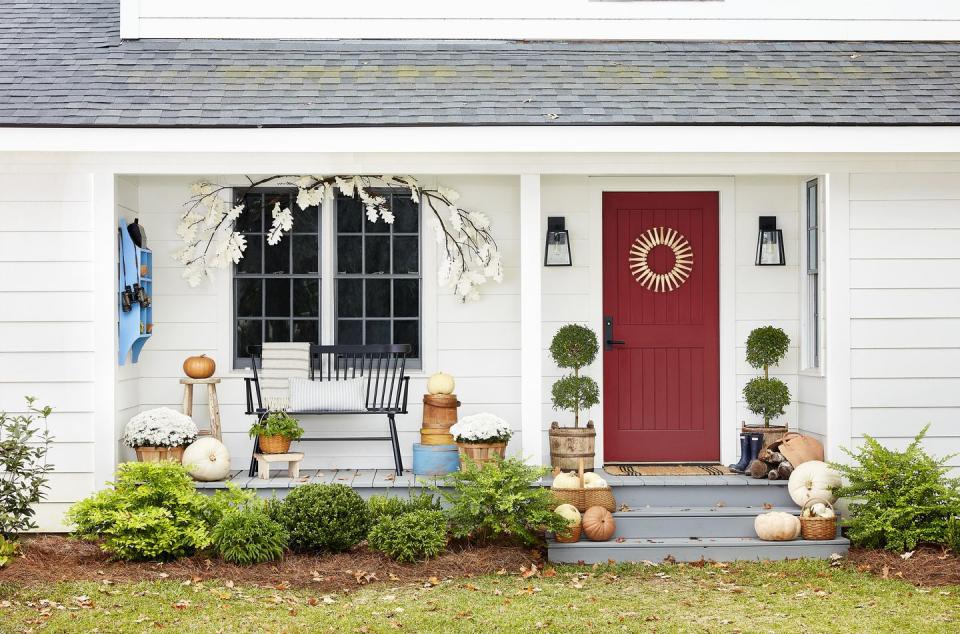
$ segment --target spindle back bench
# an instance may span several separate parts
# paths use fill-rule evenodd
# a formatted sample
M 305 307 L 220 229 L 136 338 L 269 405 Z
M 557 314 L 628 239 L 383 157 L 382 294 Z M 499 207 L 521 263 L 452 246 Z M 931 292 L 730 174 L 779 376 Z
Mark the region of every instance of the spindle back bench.
M 403 469 L 395 418 L 397 414 L 407 414 L 409 378 L 405 373 L 407 357 L 411 350 L 410 344 L 392 345 L 310 345 L 309 380 L 314 381 L 332 381 L 366 378 L 366 397 L 364 409 L 354 411 L 332 411 L 326 410 L 288 411 L 291 415 L 320 416 L 380 415 L 387 417 L 389 436 L 331 437 L 303 437 L 299 442 L 328 441 L 391 441 L 396 473 L 401 476 Z M 252 362 L 253 376 L 245 378 L 247 414 L 264 418 L 269 412 L 263 402 L 259 377 L 259 367 L 262 363 L 262 346 L 253 346 L 248 349 Z M 256 476 L 257 461 L 252 457 L 249 475 Z M 254 440 L 253 454 L 259 453 L 259 441 Z

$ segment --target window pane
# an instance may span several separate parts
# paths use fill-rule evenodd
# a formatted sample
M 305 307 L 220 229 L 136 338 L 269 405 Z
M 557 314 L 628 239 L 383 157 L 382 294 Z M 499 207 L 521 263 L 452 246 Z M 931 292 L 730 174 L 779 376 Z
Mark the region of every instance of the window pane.
M 417 233 L 419 226 L 419 207 L 408 195 L 402 195 L 393 197 L 393 212 L 395 216 L 395 221 L 393 227 L 394 233 Z
M 237 272 L 243 274 L 262 274 L 262 261 L 263 263 L 262 250 L 263 238 L 258 235 L 246 235 L 247 247 L 243 253 L 243 257 L 237 265 Z
M 285 235 L 278 244 L 272 246 L 268 244 L 265 247 L 265 272 L 269 274 L 278 273 L 289 273 L 290 246 L 291 242 L 290 236 Z
M 812 273 L 818 271 L 818 238 L 816 229 L 812 229 L 807 232 L 807 262 L 808 272 Z
M 258 346 L 262 344 L 262 336 L 261 332 L 262 326 L 262 322 L 257 320 L 247 320 L 241 319 L 237 321 L 236 339 L 237 351 L 237 357 L 243 358 L 249 356 L 247 350 L 249 346 Z
M 363 213 L 363 207 L 359 199 L 350 197 L 340 196 L 337 200 L 337 231 L 340 233 L 360 233 L 362 229 Z
M 362 272 L 362 236 L 339 236 L 337 242 L 337 272 L 347 274 L 358 274 Z
M 397 344 L 410 344 L 412 348 L 409 358 L 420 358 L 419 343 L 419 322 L 415 320 L 398 320 L 393 322 L 394 333 L 393 336 L 393 342 Z
M 362 332 L 363 322 L 359 320 L 339 320 L 337 331 L 337 343 L 344 345 L 359 345 L 363 343 L 362 338 Z
M 296 233 L 317 233 L 319 224 L 319 208 L 314 206 L 302 211 L 296 204 L 292 210 L 293 220 L 292 232 Z
M 319 323 L 315 320 L 294 320 L 293 325 L 293 336 L 292 340 L 298 342 L 306 342 L 319 344 Z
M 290 239 L 293 250 L 293 274 L 315 274 L 319 272 L 319 251 L 318 236 L 314 235 L 294 235 L 284 239 Z
M 263 307 L 262 302 L 262 279 L 248 279 L 238 278 L 236 281 L 236 289 L 237 315 L 241 317 L 258 317 L 262 316 Z
M 271 193 L 265 195 L 264 213 L 265 225 L 264 230 L 267 231 L 273 220 L 272 214 L 278 204 L 281 209 L 290 207 L 291 201 L 290 195 L 286 193 Z
M 372 320 L 366 322 L 366 344 L 387 344 L 391 343 L 390 322 L 385 320 Z
M 249 194 L 244 197 L 244 210 L 237 219 L 236 230 L 242 233 L 260 233 L 263 231 L 262 222 L 262 198 L 261 194 Z
M 270 342 L 290 342 L 290 322 L 287 320 L 266 320 L 266 326 L 265 341 Z
M 390 293 L 390 279 L 367 279 L 365 288 L 366 306 L 365 316 L 370 317 L 390 317 L 391 298 Z
M 398 236 L 393 238 L 394 242 L 393 253 L 393 273 L 398 274 L 404 274 L 417 273 L 419 269 L 418 236 Z
M 293 315 L 299 317 L 319 317 L 320 291 L 320 283 L 318 279 L 293 279 Z
M 808 227 L 816 227 L 818 223 L 818 215 L 817 211 L 818 201 L 818 188 L 812 184 L 807 187 L 807 219 Z
M 339 317 L 362 317 L 363 303 L 363 281 L 359 279 L 341 279 L 337 281 L 337 313 Z
M 364 229 L 366 233 L 378 234 L 389 233 L 391 228 L 383 219 L 378 216 L 376 222 L 371 222 L 366 215 L 366 208 L 363 209 L 364 219 Z
M 266 301 L 265 312 L 266 316 L 279 316 L 286 317 L 290 315 L 290 279 L 269 279 L 265 280 L 265 285 Z
M 413 279 L 403 279 L 401 280 L 394 280 L 394 317 L 419 317 L 419 280 Z
M 365 274 L 390 273 L 390 236 L 366 236 L 365 261 L 365 269 Z

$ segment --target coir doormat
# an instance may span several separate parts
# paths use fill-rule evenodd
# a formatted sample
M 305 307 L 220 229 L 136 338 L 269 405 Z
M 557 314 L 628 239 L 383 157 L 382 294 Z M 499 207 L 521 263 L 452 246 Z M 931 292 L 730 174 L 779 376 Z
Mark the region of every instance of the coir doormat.
M 611 475 L 622 476 L 715 476 L 730 475 L 734 473 L 726 467 L 718 464 L 692 465 L 643 465 L 624 464 L 620 465 L 606 465 L 603 470 Z

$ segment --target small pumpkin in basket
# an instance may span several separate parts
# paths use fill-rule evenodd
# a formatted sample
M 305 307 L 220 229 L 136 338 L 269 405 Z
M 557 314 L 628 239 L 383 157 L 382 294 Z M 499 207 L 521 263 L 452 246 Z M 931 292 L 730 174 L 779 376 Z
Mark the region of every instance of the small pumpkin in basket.
M 582 518 L 581 514 L 577 508 L 570 504 L 562 504 L 555 509 L 555 513 L 566 519 L 569 522 L 567 531 L 554 535 L 557 541 L 563 543 L 573 543 L 579 541 L 582 531 Z
M 582 517 L 582 521 L 583 531 L 590 540 L 599 542 L 610 540 L 616 529 L 616 523 L 611 512 L 601 506 L 593 506 L 586 511 Z
M 552 486 L 553 489 L 567 490 L 572 489 L 576 489 L 580 487 L 580 481 L 578 476 L 573 473 L 566 473 L 562 472 L 555 476 Z

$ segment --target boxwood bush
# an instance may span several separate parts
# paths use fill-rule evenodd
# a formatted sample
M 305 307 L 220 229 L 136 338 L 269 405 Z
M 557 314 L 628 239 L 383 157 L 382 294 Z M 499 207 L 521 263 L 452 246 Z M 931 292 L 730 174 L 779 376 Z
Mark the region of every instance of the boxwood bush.
M 384 516 L 370 531 L 368 541 L 371 549 L 382 552 L 399 562 L 410 563 L 438 556 L 444 551 L 447 543 L 447 522 L 443 512 L 434 510 L 417 510 L 394 516 Z
M 438 500 L 428 493 L 421 493 L 405 497 L 376 495 L 369 498 L 367 502 L 372 526 L 376 525 L 381 519 L 397 517 L 406 513 L 421 510 L 440 510 L 440 505 Z
M 227 562 L 243 565 L 249 565 L 276 560 L 281 558 L 288 542 L 288 536 L 284 527 L 269 517 L 263 504 L 253 503 L 240 508 L 228 510 L 214 528 L 212 534 L 213 545 L 220 557 Z
M 355 546 L 366 537 L 370 526 L 370 513 L 364 500 L 352 489 L 340 484 L 311 484 L 294 488 L 285 499 L 279 514 L 290 537 L 290 548 L 302 552 L 342 552 Z

